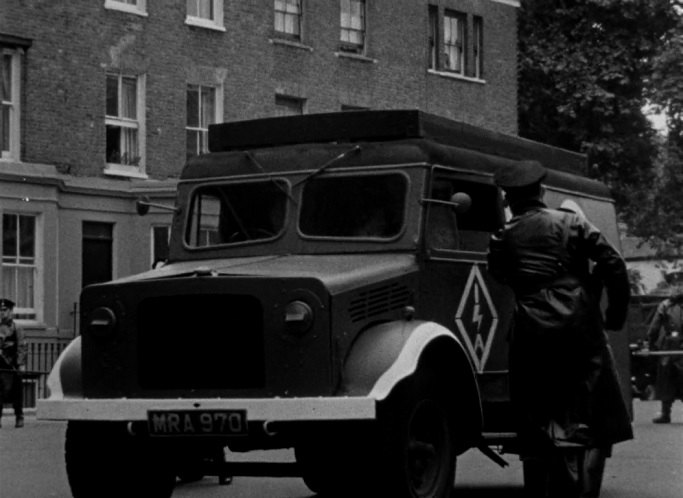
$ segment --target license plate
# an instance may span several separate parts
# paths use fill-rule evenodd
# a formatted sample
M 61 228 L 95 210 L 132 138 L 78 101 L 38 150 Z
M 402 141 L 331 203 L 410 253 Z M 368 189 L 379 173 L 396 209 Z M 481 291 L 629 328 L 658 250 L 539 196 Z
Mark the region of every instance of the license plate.
M 153 436 L 234 436 L 247 434 L 247 417 L 246 410 L 156 410 L 148 412 L 148 426 L 149 434 Z

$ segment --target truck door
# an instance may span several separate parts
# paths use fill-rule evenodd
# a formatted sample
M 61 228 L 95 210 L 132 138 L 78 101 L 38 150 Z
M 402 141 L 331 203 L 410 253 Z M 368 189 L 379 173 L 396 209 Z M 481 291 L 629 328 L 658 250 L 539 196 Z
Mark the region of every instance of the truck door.
M 490 235 L 503 224 L 503 212 L 500 194 L 488 176 L 464 173 L 436 167 L 433 171 L 425 202 L 426 215 L 425 230 L 426 257 L 420 299 L 426 299 L 421 305 L 429 309 L 434 319 L 451 330 L 465 346 L 477 374 L 484 410 L 486 431 L 503 431 L 509 428 L 500 426 L 509 421 L 508 354 L 508 330 L 512 313 L 513 300 L 511 290 L 499 285 L 488 276 L 486 269 L 486 256 Z M 455 193 L 466 193 L 472 199 L 468 212 L 458 213 L 447 203 Z

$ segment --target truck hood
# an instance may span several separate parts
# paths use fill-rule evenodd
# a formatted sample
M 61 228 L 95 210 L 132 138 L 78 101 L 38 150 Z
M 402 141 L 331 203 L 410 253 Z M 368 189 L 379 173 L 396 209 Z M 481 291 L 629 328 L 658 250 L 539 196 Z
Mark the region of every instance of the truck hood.
M 409 273 L 417 270 L 415 255 L 410 253 L 383 253 L 379 254 L 295 255 L 280 255 L 179 262 L 132 276 L 119 279 L 115 283 L 121 283 L 153 279 L 162 279 L 193 275 L 200 276 L 230 276 L 276 278 L 306 277 L 319 279 L 333 295 L 361 281 L 368 284 Z

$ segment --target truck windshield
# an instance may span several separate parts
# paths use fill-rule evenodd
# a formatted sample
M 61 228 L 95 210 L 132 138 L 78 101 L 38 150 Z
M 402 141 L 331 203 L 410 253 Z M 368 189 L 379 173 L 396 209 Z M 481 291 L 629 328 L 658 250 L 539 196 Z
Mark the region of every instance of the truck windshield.
M 199 187 L 193 193 L 185 238 L 186 244 L 192 247 L 203 247 L 259 241 L 274 238 L 283 230 L 285 218 L 289 185 L 281 180 L 262 181 L 234 183 Z
M 369 238 L 389 239 L 397 236 L 403 227 L 407 186 L 407 181 L 404 175 L 394 173 L 390 174 L 318 177 L 308 181 L 303 189 L 299 227 L 304 235 L 319 237 Z

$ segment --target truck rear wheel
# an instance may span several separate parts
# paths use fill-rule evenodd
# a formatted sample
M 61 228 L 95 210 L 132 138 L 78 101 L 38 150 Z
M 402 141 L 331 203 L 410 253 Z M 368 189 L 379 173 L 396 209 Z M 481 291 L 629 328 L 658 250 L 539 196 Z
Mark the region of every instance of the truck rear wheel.
M 168 458 L 168 454 L 146 438 L 130 436 L 124 423 L 77 421 L 70 421 L 67 426 L 65 448 L 66 471 L 72 493 L 75 498 L 87 498 L 95 496 L 106 498 L 129 496 L 144 496 L 148 498 L 167 498 L 172 495 L 175 484 L 175 474 Z

